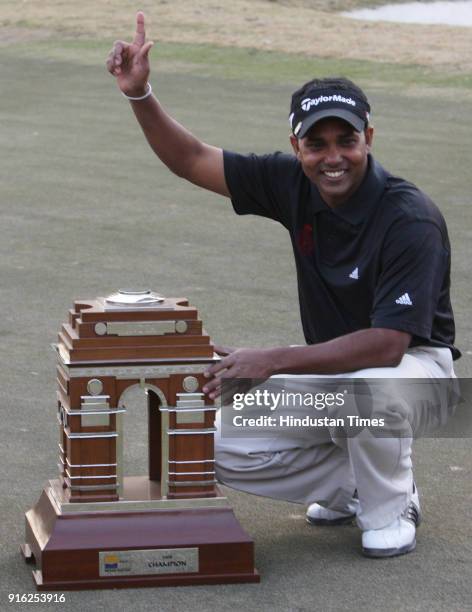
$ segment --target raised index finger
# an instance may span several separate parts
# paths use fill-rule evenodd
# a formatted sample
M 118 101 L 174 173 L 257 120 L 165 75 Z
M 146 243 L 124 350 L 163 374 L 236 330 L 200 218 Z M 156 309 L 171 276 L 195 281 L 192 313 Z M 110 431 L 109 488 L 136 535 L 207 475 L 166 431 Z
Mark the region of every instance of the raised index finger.
M 136 16 L 136 31 L 133 43 L 137 45 L 137 46 L 142 47 L 145 42 L 145 32 L 144 17 L 144 13 L 140 11 Z

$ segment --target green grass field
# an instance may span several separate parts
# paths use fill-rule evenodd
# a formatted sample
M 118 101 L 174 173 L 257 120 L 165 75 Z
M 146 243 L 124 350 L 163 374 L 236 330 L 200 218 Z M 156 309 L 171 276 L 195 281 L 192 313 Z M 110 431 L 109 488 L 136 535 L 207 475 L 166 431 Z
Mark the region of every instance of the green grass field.
M 472 97 L 469 92 L 472 88 L 472 74 L 464 74 L 442 71 L 436 67 L 396 64 L 380 62 L 309 57 L 305 55 L 260 50 L 255 48 L 235 48 L 204 44 L 183 44 L 158 42 L 152 52 L 153 68 L 156 73 L 195 75 L 270 83 L 286 82 L 295 86 L 313 75 L 342 74 L 364 85 L 375 89 L 397 87 L 413 93 L 420 89 L 435 89 L 434 94 L 444 97 L 455 95 L 455 89 L 465 90 L 464 95 Z M 85 39 L 67 40 L 49 40 L 17 43 L 12 49 L 3 49 L 4 55 L 29 59 L 40 58 L 67 62 L 73 65 L 102 66 L 113 41 L 100 41 Z

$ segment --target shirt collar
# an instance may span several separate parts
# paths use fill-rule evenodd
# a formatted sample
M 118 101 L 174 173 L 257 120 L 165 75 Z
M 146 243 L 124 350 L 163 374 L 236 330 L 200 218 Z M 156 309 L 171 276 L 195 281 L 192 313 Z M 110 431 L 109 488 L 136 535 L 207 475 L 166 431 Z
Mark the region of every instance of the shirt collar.
M 313 189 L 313 196 L 314 212 L 330 211 L 337 216 L 353 225 L 357 225 L 363 222 L 372 206 L 379 201 L 385 189 L 387 178 L 389 175 L 381 165 L 369 154 L 367 172 L 360 186 L 350 199 L 341 205 L 335 208 L 330 208 L 322 199 L 316 186 L 312 183 Z

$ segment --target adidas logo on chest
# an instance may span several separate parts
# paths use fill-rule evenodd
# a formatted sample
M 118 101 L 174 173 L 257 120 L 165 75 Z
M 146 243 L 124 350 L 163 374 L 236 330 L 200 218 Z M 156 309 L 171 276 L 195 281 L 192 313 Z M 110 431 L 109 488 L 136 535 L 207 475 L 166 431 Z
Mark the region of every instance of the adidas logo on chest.
M 408 293 L 405 293 L 395 300 L 396 304 L 412 306 L 414 304 L 413 303 Z
M 350 278 L 353 279 L 358 280 L 359 278 L 359 271 L 357 266 L 349 275 Z

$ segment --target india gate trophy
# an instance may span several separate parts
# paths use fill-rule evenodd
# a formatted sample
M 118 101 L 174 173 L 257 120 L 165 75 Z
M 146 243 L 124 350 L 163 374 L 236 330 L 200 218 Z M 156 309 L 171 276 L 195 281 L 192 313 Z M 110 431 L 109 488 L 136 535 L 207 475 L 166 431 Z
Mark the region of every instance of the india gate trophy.
M 206 368 L 219 359 L 195 309 L 183 298 L 163 298 L 150 291 L 121 291 L 106 298 L 76 301 L 60 331 L 57 346 L 57 400 L 59 428 L 59 478 L 49 482 L 36 505 L 26 513 L 26 536 L 22 551 L 26 560 L 36 563 L 33 575 L 38 590 L 53 590 L 205 584 L 260 581 L 254 566 L 254 543 L 239 524 L 215 480 L 214 434 L 215 403 L 201 392 Z M 123 475 L 123 450 L 127 443 L 124 421 L 134 417 L 126 409 L 126 391 L 139 385 L 148 395 L 149 474 L 135 477 Z

